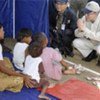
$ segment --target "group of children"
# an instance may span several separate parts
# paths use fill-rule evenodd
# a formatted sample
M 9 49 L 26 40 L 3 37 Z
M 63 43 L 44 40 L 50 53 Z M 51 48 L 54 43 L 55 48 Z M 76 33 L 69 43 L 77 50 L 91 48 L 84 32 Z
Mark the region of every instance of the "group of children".
M 45 95 L 45 92 L 49 85 L 49 81 L 48 79 L 60 80 L 62 78 L 62 74 L 75 74 L 76 72 L 76 70 L 74 68 L 70 69 L 69 70 L 68 65 L 64 60 L 62 56 L 59 51 L 56 50 L 50 47 L 47 47 L 48 41 L 48 40 L 45 34 L 41 32 L 37 33 L 36 33 L 32 36 L 32 31 L 26 28 L 22 28 L 18 34 L 17 43 L 15 45 L 13 52 L 13 61 L 16 72 L 14 72 L 19 74 L 14 76 L 28 77 L 27 79 L 31 81 L 32 81 L 31 84 L 28 84 L 29 87 L 42 87 L 42 90 L 40 96 L 39 94 L 39 98 L 45 99 L 49 100 L 50 98 Z M 0 67 L 1 67 L 1 61 L 3 58 L 1 59 L 0 60 Z M 0 57 L 1 58 L 2 52 L 0 49 L 1 54 Z M 1 70 L 3 73 L 2 69 L 0 68 L 0 72 Z M 5 73 L 9 75 L 9 73 L 4 72 Z M 27 86 L 27 80 L 25 85 Z M 12 76 L 14 75 L 12 74 L 11 74 Z M 0 35 L 1 37 L 1 32 Z M 1 45 L 0 47 L 1 49 Z M 33 85 L 34 82 L 34 86 Z M 65 67 L 62 67 L 63 66 Z
M 30 76 L 24 74 L 19 72 L 14 71 L 14 69 L 11 62 L 10 63 L 9 59 L 6 58 L 6 59 L 3 58 L 2 47 L 0 43 L 0 91 L 9 90 L 15 92 L 19 92 L 23 86 L 23 82 L 27 87 L 32 88 L 33 88 L 34 84 L 34 83 L 30 77 Z M 1 41 L 4 37 L 4 32 L 2 24 L 0 22 L 0 39 Z

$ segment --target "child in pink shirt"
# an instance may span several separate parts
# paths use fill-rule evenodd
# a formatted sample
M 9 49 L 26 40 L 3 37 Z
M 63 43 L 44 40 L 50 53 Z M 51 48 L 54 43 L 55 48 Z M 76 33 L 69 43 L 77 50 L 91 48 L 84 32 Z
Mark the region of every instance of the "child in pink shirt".
M 42 57 L 45 73 L 45 75 L 49 78 L 56 80 L 60 80 L 62 77 L 62 73 L 67 74 L 75 74 L 76 70 L 75 72 L 75 69 L 71 68 L 73 69 L 68 69 L 68 65 L 67 64 L 62 57 L 62 55 L 56 50 L 50 47 L 47 47 L 48 41 L 48 40 L 45 34 L 43 33 L 38 33 L 34 35 L 33 38 L 33 43 L 35 41 L 39 41 L 43 47 L 44 48 L 41 56 Z M 64 70 L 63 67 L 62 66 L 64 66 Z

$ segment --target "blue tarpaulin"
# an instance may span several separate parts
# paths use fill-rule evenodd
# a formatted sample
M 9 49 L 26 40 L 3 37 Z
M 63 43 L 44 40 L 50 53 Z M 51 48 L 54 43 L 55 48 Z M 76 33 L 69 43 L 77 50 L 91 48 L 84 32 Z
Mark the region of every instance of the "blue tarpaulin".
M 8 91 L 0 92 L 0 100 L 39 100 L 38 97 L 38 95 L 41 93 L 36 89 L 28 89 L 25 87 L 24 87 L 21 92 L 17 93 L 10 92 Z M 58 99 L 50 95 L 46 95 L 48 96 L 52 99 L 50 100 L 58 100 Z

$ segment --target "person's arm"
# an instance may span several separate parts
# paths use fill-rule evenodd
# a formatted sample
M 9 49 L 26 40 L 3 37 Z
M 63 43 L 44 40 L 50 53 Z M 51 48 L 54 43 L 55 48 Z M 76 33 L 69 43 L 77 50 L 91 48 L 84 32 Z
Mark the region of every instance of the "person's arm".
M 14 76 L 21 76 L 20 73 L 17 72 L 6 67 L 4 61 L 2 60 L 0 60 L 0 71 L 6 74 Z
M 45 78 L 44 71 L 45 73 L 42 61 L 39 65 L 39 73 L 41 78 Z
M 78 27 L 75 31 L 75 36 L 78 37 L 84 37 L 85 36 L 85 32 L 80 28 L 83 28 L 85 26 L 86 20 L 84 15 L 82 18 L 77 20 L 77 27 Z M 83 24 L 83 22 L 84 22 L 84 23 Z
M 63 61 L 65 60 L 63 59 L 60 61 L 61 65 L 65 67 L 65 69 L 68 69 L 68 65 L 67 62 Z
M 98 41 L 100 42 L 100 31 L 98 32 L 94 32 L 90 30 L 87 28 L 84 29 L 85 37 L 93 40 Z
M 82 31 L 83 36 L 92 40 L 99 41 L 100 43 L 100 31 L 97 32 L 92 30 L 88 29 L 85 24 L 85 21 L 84 21 L 80 19 L 79 19 L 77 23 L 78 27 L 78 31 L 82 32 L 80 31 Z M 95 28 L 100 27 L 100 24 L 97 24 L 99 25 L 95 27 L 95 24 L 93 25 Z M 98 21 L 99 21 L 99 20 L 98 19 Z M 79 34 L 78 33 L 78 35 L 79 35 Z
M 28 52 L 28 46 L 25 51 L 25 60 L 26 58 L 27 57 L 29 53 Z
M 74 11 L 72 9 L 71 12 L 71 17 L 72 15 L 70 24 L 70 28 L 73 32 L 77 27 L 77 17 Z
M 0 60 L 0 71 L 4 73 L 12 76 L 16 76 L 23 77 L 24 82 L 25 86 L 30 88 L 34 87 L 34 83 L 31 79 L 31 77 L 23 74 L 10 69 L 6 67 L 5 68 L 5 64 L 3 60 Z
M 84 22 L 85 18 L 84 16 L 82 19 L 78 19 L 77 23 L 77 27 L 78 27 L 75 31 L 75 36 L 78 37 L 84 37 L 85 35 L 84 31 L 81 29 L 85 27 L 85 20 Z
M 79 31 L 79 29 L 76 29 L 75 32 L 75 37 L 84 37 L 84 32 L 83 31 Z

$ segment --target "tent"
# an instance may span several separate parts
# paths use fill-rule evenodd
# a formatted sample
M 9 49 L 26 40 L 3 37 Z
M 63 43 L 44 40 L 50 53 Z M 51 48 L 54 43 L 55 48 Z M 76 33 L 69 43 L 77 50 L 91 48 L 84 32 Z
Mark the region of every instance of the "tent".
M 3 23 L 4 28 L 5 32 L 5 36 L 7 37 L 11 37 L 15 38 L 16 37 L 18 32 L 20 29 L 20 28 L 24 27 L 32 29 L 33 33 L 38 31 L 41 32 L 39 31 L 45 32 L 45 33 L 48 37 L 49 32 L 48 31 L 48 1 L 50 0 L 0 0 L 0 22 Z

